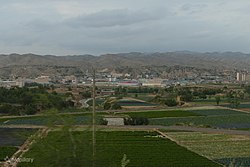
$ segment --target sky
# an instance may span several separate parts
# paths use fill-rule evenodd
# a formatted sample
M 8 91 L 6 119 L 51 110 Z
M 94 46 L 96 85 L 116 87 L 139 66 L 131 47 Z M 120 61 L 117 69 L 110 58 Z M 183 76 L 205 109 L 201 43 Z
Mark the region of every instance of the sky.
M 18 53 L 22 54 L 26 53 L 62 55 L 76 55 L 89 54 L 98 55 L 108 53 L 137 52 L 160 52 L 177 51 L 218 52 L 230 51 L 250 53 L 250 0 L 140 0 L 6 0 L 0 0 L 0 53 L 6 54 L 13 53 Z

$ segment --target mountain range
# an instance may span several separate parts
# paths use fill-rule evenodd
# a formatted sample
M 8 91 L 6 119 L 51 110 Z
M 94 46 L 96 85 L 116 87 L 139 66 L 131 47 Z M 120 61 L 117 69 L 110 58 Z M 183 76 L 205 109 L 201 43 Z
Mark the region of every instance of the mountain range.
M 52 66 L 69 67 L 73 68 L 75 67 L 86 70 L 94 67 L 100 69 L 106 68 L 113 69 L 122 67 L 139 68 L 143 66 L 176 66 L 174 65 L 182 66 L 199 68 L 206 69 L 231 70 L 235 69 L 242 70 L 250 70 L 250 54 L 246 54 L 238 52 L 208 52 L 204 53 L 184 51 L 179 51 L 175 52 L 155 53 L 146 53 L 134 52 L 128 53 L 110 54 L 106 54 L 98 56 L 88 55 L 61 56 L 47 55 L 23 54 L 10 54 L 6 55 L 4 54 L 0 55 L 0 76 L 3 70 L 12 71 L 14 67 L 18 72 L 18 68 L 31 66 L 35 69 L 35 66 L 42 67 L 54 67 Z

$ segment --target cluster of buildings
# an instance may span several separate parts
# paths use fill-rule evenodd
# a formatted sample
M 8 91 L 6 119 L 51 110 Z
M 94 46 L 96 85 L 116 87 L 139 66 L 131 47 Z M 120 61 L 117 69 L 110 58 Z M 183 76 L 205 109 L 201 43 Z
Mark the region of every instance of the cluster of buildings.
M 242 72 L 237 72 L 236 74 L 236 78 L 237 82 L 242 82 L 243 83 L 248 82 L 246 83 L 250 82 L 250 74 L 249 74 L 245 71 L 240 71 Z
M 250 83 L 250 75 L 247 71 L 233 72 L 228 72 L 222 73 L 215 75 L 216 74 L 203 73 L 198 75 L 191 74 L 186 76 L 172 77 L 174 76 L 164 78 L 153 76 L 148 75 L 142 76 L 132 77 L 132 75 L 128 73 L 122 74 L 123 73 L 105 72 L 101 71 L 96 73 L 96 86 L 119 86 L 124 87 L 129 86 L 134 87 L 138 86 L 159 87 L 175 86 L 178 85 L 183 86 L 200 84 L 217 83 L 225 83 L 223 84 L 232 83 Z M 20 78 L 9 80 L 0 80 L 0 87 L 23 87 L 25 84 L 34 83 L 45 85 L 57 84 L 66 85 L 72 85 L 91 86 L 93 81 L 92 74 L 88 74 L 83 76 L 76 76 L 72 75 L 68 76 L 53 76 L 55 77 L 47 76 L 40 76 L 32 79 L 28 78 Z

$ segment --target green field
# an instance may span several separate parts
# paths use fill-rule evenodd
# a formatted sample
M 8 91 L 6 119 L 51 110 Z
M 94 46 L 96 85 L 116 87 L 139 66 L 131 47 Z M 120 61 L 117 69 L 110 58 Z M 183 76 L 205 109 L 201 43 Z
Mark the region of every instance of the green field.
M 152 104 L 147 102 L 145 102 L 134 100 L 132 100 L 122 99 L 118 101 L 118 104 L 125 107 L 132 106 L 146 106 L 144 107 L 153 106 L 158 106 L 156 104 Z
M 67 123 L 75 124 L 80 125 L 87 125 L 91 123 L 91 113 L 83 113 L 79 114 L 60 114 L 50 115 L 38 116 L 34 116 L 28 117 L 30 116 L 24 117 L 6 118 L 0 118 L 0 125 L 45 125 L 54 124 L 59 125 Z M 101 115 L 105 115 L 107 113 L 97 113 L 97 121 L 99 121 L 101 117 Z
M 19 149 L 17 147 L 11 146 L 0 146 L 0 161 L 4 161 L 6 157 L 10 157 Z
M 127 115 L 131 117 L 138 117 L 151 118 L 155 118 L 172 117 L 180 117 L 197 116 L 201 116 L 201 114 L 195 113 L 190 111 L 180 110 L 164 110 L 166 111 L 162 110 L 164 111 L 153 111 L 137 112 L 130 112 L 118 113 L 119 116 L 119 114 L 126 115 Z
M 183 124 L 186 125 L 193 125 L 197 126 L 201 125 L 204 126 L 208 126 L 222 128 L 234 128 L 238 129 L 243 128 L 250 128 L 250 114 L 240 114 L 236 115 L 232 114 L 234 115 L 220 115 L 212 116 L 196 117 L 192 117 L 172 118 L 166 118 L 150 119 L 150 124 L 153 125 L 162 125 L 166 126 Z
M 197 153 L 201 155 L 203 155 L 219 162 L 223 162 L 225 165 L 229 165 L 233 160 L 235 164 L 241 165 L 241 167 L 248 167 L 250 164 L 250 137 L 244 136 L 231 135 L 219 134 L 209 134 L 198 132 L 167 132 L 168 135 L 176 140 L 182 145 Z
M 215 167 L 219 165 L 201 156 L 186 149 L 167 139 L 160 138 L 156 132 L 146 132 L 138 131 L 134 132 L 124 131 L 113 131 L 111 132 L 98 132 L 97 134 L 96 157 L 94 162 L 96 167 L 116 167 L 121 166 L 121 161 L 125 155 L 130 162 L 127 167 L 133 166 L 134 167 L 159 167 L 178 166 L 182 167 L 187 166 L 207 166 Z M 92 166 L 92 158 L 91 132 L 65 132 L 57 131 L 55 132 L 50 132 L 48 136 L 35 144 L 32 149 L 23 156 L 27 157 L 34 158 L 34 162 L 32 164 L 26 163 L 22 163 L 18 166 L 24 167 L 35 166 L 44 166 L 48 167 L 57 166 L 63 166 L 65 167 L 72 166 L 76 167 L 81 166 Z
M 189 110 L 194 113 L 208 116 L 213 115 L 227 115 L 238 114 L 242 114 L 242 112 L 237 111 L 229 109 L 204 109 L 200 110 Z
M 36 130 L 34 129 L 17 129 L 11 128 L 13 129 L 4 128 L 0 128 L 0 161 L 3 161 L 6 157 L 10 157 L 17 151 L 19 146 L 20 146 L 25 142 L 28 137 L 35 133 Z

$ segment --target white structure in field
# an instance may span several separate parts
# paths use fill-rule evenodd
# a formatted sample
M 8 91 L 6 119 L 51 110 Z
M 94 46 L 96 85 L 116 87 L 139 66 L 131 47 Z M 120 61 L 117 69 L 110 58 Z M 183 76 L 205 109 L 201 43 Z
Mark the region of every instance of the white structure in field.
M 115 126 L 123 126 L 124 124 L 124 118 L 118 117 L 107 117 L 103 119 L 106 120 L 108 122 L 107 125 L 112 126 L 112 125 Z

